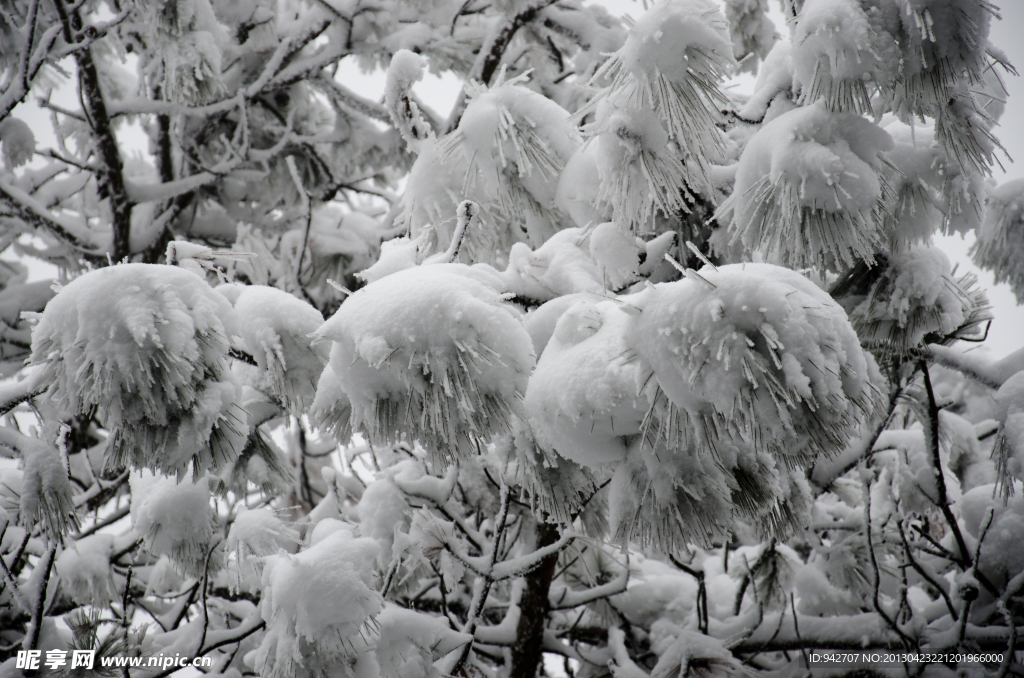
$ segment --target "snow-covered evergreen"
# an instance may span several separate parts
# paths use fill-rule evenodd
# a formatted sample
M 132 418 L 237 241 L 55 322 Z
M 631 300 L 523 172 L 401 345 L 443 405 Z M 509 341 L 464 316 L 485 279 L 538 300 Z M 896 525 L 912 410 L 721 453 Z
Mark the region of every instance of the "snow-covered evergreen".
M 932 240 L 938 234 L 974 235 L 973 259 L 1024 298 L 1024 183 L 992 181 L 1009 61 L 988 36 L 998 10 L 985 0 L 782 0 L 782 21 L 764 0 L 657 0 L 628 20 L 583 0 L 7 0 L 0 10 L 0 677 L 34 676 L 16 652 L 83 649 L 109 656 L 208 656 L 208 677 L 345 678 L 539 677 L 612 678 L 819 674 L 810 657 L 831 651 L 932 653 L 933 660 L 868 666 L 886 675 L 1019 675 L 1017 640 L 1024 618 L 1024 348 L 996 362 L 977 346 L 997 317 L 973 274 L 958 272 Z M 430 73 L 463 83 L 450 111 L 426 103 Z M 385 85 L 379 101 L 353 85 L 352 68 L 368 70 Z M 731 80 L 743 71 L 757 76 L 750 92 Z M 142 150 L 125 141 L 139 129 L 150 143 Z M 170 675 L 132 666 L 125 678 Z

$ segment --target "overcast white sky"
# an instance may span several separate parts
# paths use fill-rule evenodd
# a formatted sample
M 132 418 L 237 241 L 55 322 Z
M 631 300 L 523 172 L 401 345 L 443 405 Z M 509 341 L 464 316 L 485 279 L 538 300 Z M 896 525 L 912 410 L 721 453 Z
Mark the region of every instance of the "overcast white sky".
M 985 345 L 995 356 L 1001 356 L 1024 345 L 1024 307 L 1018 307 L 1007 285 L 994 285 L 991 274 L 974 268 L 966 254 L 973 238 L 965 240 L 955 236 L 938 238 L 938 243 L 963 270 L 973 270 L 978 274 L 982 286 L 987 289 L 995 310 L 996 317 Z M 1009 94 L 1008 104 L 997 133 L 1010 157 L 1002 159 L 1006 171 L 996 170 L 995 180 L 1000 183 L 1008 179 L 1024 176 L 1024 78 L 1010 76 L 1006 78 Z M 1005 51 L 1012 62 L 1024 71 L 1024 0 L 1002 0 L 1001 15 L 1003 20 L 994 23 L 991 33 L 992 42 Z M 438 78 L 429 76 L 416 86 L 416 91 L 425 102 L 446 117 L 462 84 L 453 76 Z M 339 75 L 349 86 L 377 100 L 382 96 L 384 84 L 382 74 L 363 74 L 354 65 L 340 70 Z M 54 140 L 47 121 L 49 116 L 31 103 L 16 108 L 15 114 L 29 121 L 35 130 L 41 147 L 52 145 Z M 596 4 L 602 4 L 614 14 L 630 14 L 636 18 L 644 11 L 643 0 L 591 0 Z M 146 140 L 139 129 L 122 131 L 122 141 L 127 149 L 145 149 Z M 77 102 L 72 87 L 66 87 L 55 93 L 54 101 L 76 108 Z M 778 31 L 784 36 L 787 32 L 777 0 L 769 0 Z M 751 80 L 747 79 L 736 84 L 741 91 L 750 87 Z M 50 276 L 50 272 L 39 270 L 35 275 Z M 1021 165 L 1015 165 L 1011 159 L 1021 159 Z

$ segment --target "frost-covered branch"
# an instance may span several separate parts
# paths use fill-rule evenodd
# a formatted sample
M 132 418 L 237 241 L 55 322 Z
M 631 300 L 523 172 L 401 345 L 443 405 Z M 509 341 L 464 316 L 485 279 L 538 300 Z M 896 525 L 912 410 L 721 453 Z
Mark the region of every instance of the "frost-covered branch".
M 37 18 L 41 0 L 34 0 L 29 11 L 25 24 L 20 32 L 26 39 L 17 49 L 19 60 L 16 73 L 11 73 L 7 81 L 7 85 L 0 94 L 0 120 L 5 119 L 15 106 L 23 101 L 30 92 L 32 84 L 41 69 L 51 58 L 50 51 L 63 29 L 58 25 L 49 26 L 36 38 L 38 27 Z
M 57 237 L 87 255 L 98 255 L 103 253 L 91 241 L 93 235 L 85 229 L 69 220 L 66 216 L 54 214 L 43 205 L 22 190 L 0 178 L 0 198 L 14 209 L 16 213 L 31 224 L 49 231 Z
M 927 364 L 922 361 L 920 365 L 926 391 L 927 401 L 927 422 L 925 422 L 926 442 L 931 454 L 932 472 L 938 492 L 936 505 L 942 513 L 956 541 L 957 553 L 960 563 L 965 569 L 970 567 L 970 553 L 956 518 L 953 514 L 948 497 L 940 451 L 939 410 Z
M 489 84 L 501 63 L 506 50 L 519 29 L 536 19 L 543 9 L 554 4 L 559 0 L 539 0 L 530 4 L 510 19 L 506 18 L 496 23 L 482 45 L 472 68 L 467 77 L 467 81 Z M 452 132 L 458 125 L 467 104 L 467 95 L 465 87 L 457 99 L 447 121 L 446 132 Z
M 957 371 L 993 389 L 997 389 L 1010 377 L 1024 369 L 1024 349 L 1020 349 L 994 362 L 982 354 L 959 351 L 955 348 L 930 343 L 923 351 L 924 355 L 938 364 Z
M 131 213 L 133 204 L 126 187 L 118 139 L 113 127 L 90 46 L 73 54 L 79 72 L 83 103 L 99 154 L 100 165 L 96 172 L 102 195 L 110 200 L 113 238 L 111 256 L 117 262 L 131 255 L 130 247 Z M 54 0 L 54 5 L 59 15 L 65 41 L 69 44 L 75 43 L 75 36 L 84 28 L 79 6 L 65 7 L 65 0 Z
M 587 589 L 575 590 L 565 587 L 560 587 L 549 594 L 550 610 L 559 610 L 575 608 L 625 591 L 628 585 L 629 577 L 629 571 L 627 566 L 615 579 L 604 584 Z
M 46 389 L 40 389 L 30 378 L 21 381 L 5 385 L 0 385 L 0 416 L 5 415 L 20 404 L 40 395 Z

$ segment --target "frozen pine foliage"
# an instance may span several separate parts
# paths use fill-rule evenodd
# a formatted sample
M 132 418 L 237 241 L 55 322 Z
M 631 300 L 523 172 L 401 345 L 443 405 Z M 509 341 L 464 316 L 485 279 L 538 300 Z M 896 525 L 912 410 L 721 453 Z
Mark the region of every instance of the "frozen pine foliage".
M 883 271 L 864 300 L 850 311 L 850 319 L 865 346 L 883 351 L 906 353 L 920 344 L 927 337 L 973 337 L 979 325 L 990 319 L 988 302 L 983 292 L 976 288 L 976 277 L 970 273 L 954 277 L 948 257 L 938 248 L 918 246 L 894 255 L 888 259 Z
M 354 294 L 315 334 L 317 341 L 331 341 L 330 366 L 351 409 L 350 420 L 341 424 L 366 434 L 375 445 L 402 440 L 406 431 L 428 443 L 432 459 L 445 463 L 472 452 L 492 434 L 510 431 L 514 417 L 521 412 L 521 402 L 535 358 L 530 338 L 487 274 L 478 275 L 461 264 L 437 264 L 411 268 L 380 279 Z
M 132 498 L 131 511 L 132 526 L 137 535 L 143 539 L 148 550 L 156 555 L 166 555 L 182 572 L 200 577 L 208 567 L 210 554 L 209 543 L 215 527 L 208 481 L 205 477 L 194 482 L 187 479 L 181 482 L 171 477 L 155 475 L 147 471 L 131 475 Z
M 218 22 L 209 0 L 173 0 L 163 5 L 153 3 L 154 9 L 149 27 L 152 41 L 161 47 L 156 59 L 146 65 L 171 100 L 186 103 L 206 103 L 222 91 L 221 75 L 223 35 L 224 29 Z
M 94 270 L 72 281 L 46 306 L 33 333 L 33 361 L 40 365 L 52 404 L 68 417 L 96 410 L 114 422 L 107 452 L 109 465 L 116 468 L 129 466 L 182 475 L 190 465 L 197 472 L 226 463 L 238 455 L 247 430 L 246 416 L 236 403 L 240 390 L 227 371 L 228 336 L 235 331 L 231 305 L 196 274 L 172 266 L 129 264 Z
M 802 89 L 802 95 L 808 102 L 822 99 L 830 110 L 840 110 L 868 113 L 872 111 L 867 84 L 880 65 L 876 62 L 881 56 L 876 46 L 867 14 L 856 0 L 839 0 L 831 2 L 819 0 L 807 0 L 801 10 L 793 39 L 794 45 L 793 57 L 797 77 Z
M 240 590 L 259 591 L 265 562 L 270 557 L 278 554 L 281 550 L 290 551 L 298 544 L 298 535 L 294 528 L 280 519 L 271 509 L 265 508 L 240 511 L 232 523 L 226 542 L 226 550 L 233 555 L 233 559 L 226 564 L 229 576 L 234 575 L 236 588 Z
M 758 62 L 764 60 L 778 37 L 774 24 L 768 16 L 768 2 L 764 0 L 730 0 L 724 3 L 724 12 L 729 24 L 729 29 L 733 44 L 733 55 L 741 68 L 756 73 Z
M 261 378 L 269 383 L 271 392 L 294 411 L 301 411 L 311 403 L 315 394 L 316 385 L 327 359 L 325 347 L 311 345 L 311 334 L 323 324 L 323 316 L 313 307 L 292 295 L 272 287 L 255 285 L 233 285 L 216 288 L 232 302 L 236 316 L 247 320 L 238 324 L 238 331 L 262 373 Z
M 35 153 L 35 137 L 30 127 L 22 120 L 15 118 L 8 118 L 0 122 L 0 152 L 7 168 L 11 170 L 30 161 Z
M 719 118 L 718 106 L 726 102 L 718 83 L 733 63 L 728 24 L 717 5 L 707 0 L 660 0 L 632 26 L 624 44 L 595 75 L 594 82 L 604 77 L 612 81 L 605 96 L 614 96 L 619 106 L 652 111 L 665 126 L 667 135 L 679 144 L 689 163 L 698 167 L 698 177 L 707 157 L 714 157 L 722 143 L 715 125 Z
M 659 210 L 664 215 L 688 211 L 694 200 L 692 191 L 711 189 L 702 173 L 696 173 L 679 157 L 678 144 L 672 140 L 655 113 L 651 109 L 629 106 L 627 96 L 615 93 L 598 103 L 595 119 L 587 131 L 594 137 L 591 141 L 600 179 L 600 188 L 592 204 L 593 208 L 605 210 L 618 225 L 639 231 L 652 220 Z M 576 176 L 577 181 L 585 180 L 584 176 Z
M 713 455 L 719 440 L 733 439 L 751 444 L 759 451 L 769 452 L 789 469 L 810 463 L 818 456 L 839 453 L 863 414 L 872 410 L 875 398 L 874 363 L 863 351 L 843 309 L 816 285 L 794 271 L 766 264 L 735 264 L 687 272 L 686 279 L 653 287 L 634 302 L 643 310 L 632 327 L 630 340 L 650 376 L 643 381 L 669 399 L 666 412 L 648 420 L 651 433 L 673 445 L 693 446 Z
M 116 591 L 110 562 L 114 547 L 114 537 L 108 534 L 99 534 L 77 540 L 73 546 L 64 550 L 55 562 L 55 569 L 62 582 L 67 586 L 73 599 L 81 604 L 105 605 L 116 599 Z
M 579 133 L 569 120 L 569 113 L 550 100 L 524 87 L 525 75 L 505 81 L 504 70 L 490 89 L 474 88 L 469 91 L 471 98 L 456 129 L 439 142 L 441 163 L 452 163 L 465 178 L 460 191 L 467 196 L 486 198 L 477 200 L 513 223 L 510 227 L 523 229 L 531 242 L 539 245 L 559 228 L 561 218 L 555 210 L 556 180 L 568 159 L 579 147 Z
M 371 569 L 378 547 L 373 540 L 353 537 L 343 530 L 332 533 L 297 555 L 280 554 L 268 559 L 263 573 L 264 597 L 259 610 L 268 629 L 253 661 L 264 676 L 317 676 L 337 672 L 341 675 L 375 675 L 359 666 L 374 661 L 370 653 L 379 627 L 376 617 L 383 607 L 381 597 L 371 586 Z
M 18 446 L 24 463 L 20 486 L 20 518 L 27 527 L 37 525 L 44 529 L 51 537 L 59 539 L 78 526 L 78 519 L 73 500 L 73 490 L 57 450 L 40 439 L 23 437 Z
M 892 139 L 884 130 L 855 114 L 831 112 L 820 102 L 783 114 L 763 126 L 748 143 L 740 159 L 732 195 L 720 206 L 716 219 L 729 226 L 734 239 L 750 251 L 760 252 L 784 265 L 846 268 L 859 259 L 869 259 L 881 243 L 880 225 L 890 189 L 880 171 L 884 163 L 879 154 L 892 148 Z
M 976 263 L 994 272 L 996 282 L 1008 283 L 1019 301 L 1024 300 L 1024 271 L 1019 254 L 1024 243 L 1024 180 L 1018 179 L 1006 183 L 991 192 L 988 197 L 984 224 L 977 232 L 977 239 L 971 253 Z
M 1014 66 L 990 37 L 1000 10 L 986 0 L 781 0 L 781 18 L 769 0 L 667 0 L 632 4 L 625 16 L 611 0 L 2 0 L 0 21 L 0 675 L 27 678 L 16 653 L 38 651 L 42 672 L 79 673 L 81 667 L 46 667 L 56 651 L 93 650 L 96 670 L 127 657 L 196 657 L 208 678 L 657 678 L 818 675 L 831 652 L 921 656 L 912 664 L 868 662 L 857 671 L 898 676 L 1021 675 L 1020 629 L 1024 628 L 1024 348 L 997 359 L 984 341 L 1005 320 L 971 272 L 957 271 L 937 235 L 974 238 L 973 259 L 1021 293 L 1024 186 L 997 141 Z M 155 678 L 182 667 L 122 666 L 120 678 Z
M 1001 425 L 993 452 L 999 475 L 1000 488 L 1004 496 L 1014 492 L 1015 480 L 1024 480 L 1024 375 L 1017 373 L 1006 380 L 995 394 L 996 416 Z
M 593 110 L 595 118 L 584 127 L 590 145 L 594 145 L 601 182 L 597 207 L 606 207 L 617 224 L 638 230 L 644 229 L 658 210 L 666 215 L 690 211 L 696 192 L 711 196 L 710 162 L 719 160 L 724 150 L 723 136 L 716 126 L 721 120 L 720 109 L 727 101 L 718 86 L 733 62 L 727 22 L 716 4 L 705 0 L 662 0 L 632 26 L 624 45 L 593 75 L 592 85 L 607 83 L 592 101 L 577 113 L 578 118 Z

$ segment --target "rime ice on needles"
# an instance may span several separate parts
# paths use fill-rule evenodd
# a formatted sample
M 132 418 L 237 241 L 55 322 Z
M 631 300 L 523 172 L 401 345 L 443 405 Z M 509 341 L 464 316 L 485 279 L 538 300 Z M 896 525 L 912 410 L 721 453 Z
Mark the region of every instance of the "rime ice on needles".
M 822 99 L 829 110 L 866 114 L 871 113 L 872 107 L 867 86 L 879 65 L 880 52 L 873 43 L 875 37 L 864 10 L 856 0 L 806 0 L 798 18 L 793 39 L 793 59 L 797 79 L 802 89 L 801 98 L 808 103 Z
M 1001 426 L 992 454 L 993 459 L 996 463 L 998 475 L 998 485 L 1004 497 L 1013 493 L 1015 480 L 1024 480 L 1024 372 L 1018 372 L 1005 381 L 995 395 L 996 409 L 995 415 Z
M 654 112 L 649 109 L 629 105 L 624 95 L 615 93 L 598 102 L 594 121 L 584 129 L 594 138 L 587 143 L 593 146 L 600 184 L 595 207 L 611 212 L 613 222 L 637 232 L 647 227 L 659 210 L 667 216 L 689 211 L 695 192 L 712 193 L 711 186 L 707 179 L 708 170 L 698 162 L 688 164 L 679 157 L 679 143 L 671 138 Z
M 707 155 L 721 144 L 715 125 L 719 120 L 718 106 L 727 103 L 718 86 L 733 64 L 728 24 L 717 4 L 706 0 L 662 0 L 642 15 L 631 28 L 625 43 L 594 76 L 592 83 L 606 77 L 612 80 L 611 91 L 625 95 L 627 105 L 653 110 L 666 125 L 669 135 L 691 150 L 693 154 Z
M 23 121 L 14 117 L 8 117 L 0 121 L 0 153 L 8 170 L 12 170 L 31 161 L 35 153 L 35 137 L 30 127 Z
M 146 549 L 155 555 L 167 555 L 182 572 L 194 577 L 202 577 L 214 529 L 215 516 L 212 509 L 208 478 L 204 477 L 195 482 L 188 480 L 181 482 L 172 477 L 154 475 L 148 471 L 133 472 L 130 478 L 131 494 L 131 515 L 133 530 L 143 538 Z
M 976 289 L 976 277 L 970 272 L 954 279 L 948 257 L 936 247 L 919 246 L 889 257 L 883 271 L 866 298 L 851 311 L 850 320 L 865 346 L 904 356 L 931 334 L 933 341 L 953 335 L 968 337 L 975 328 L 989 318 L 987 299 L 983 291 Z
M 124 264 L 91 271 L 69 283 L 45 308 L 33 333 L 32 361 L 41 365 L 51 403 L 67 416 L 89 412 L 94 405 L 110 423 L 112 430 L 107 451 L 109 465 L 141 467 L 182 475 L 190 462 L 196 472 L 234 459 L 244 443 L 247 430 L 245 415 L 236 403 L 240 393 L 227 371 L 228 336 L 234 333 L 233 312 L 229 302 L 195 274 L 169 265 Z
M 881 124 L 893 138 L 894 147 L 883 155 L 887 165 L 883 173 L 892 188 L 892 205 L 884 213 L 884 222 L 895 250 L 926 239 L 939 227 L 946 233 L 966 234 L 971 231 L 978 231 L 985 211 L 984 196 L 989 192 L 984 173 L 972 165 L 963 166 L 936 138 L 934 124 L 916 122 L 911 126 L 886 116 Z
M 720 206 L 715 218 L 729 225 L 733 240 L 741 242 L 746 249 L 761 252 L 787 266 L 840 269 L 851 266 L 858 259 L 871 260 L 881 241 L 881 222 L 885 206 L 890 203 L 890 190 L 879 172 L 884 162 L 879 154 L 892 148 L 892 138 L 881 128 L 855 114 L 829 112 L 820 102 L 785 113 L 762 127 L 750 140 L 741 156 L 732 195 Z
M 561 220 L 555 206 L 557 180 L 566 163 L 580 145 L 579 133 L 569 119 L 569 113 L 549 99 L 523 86 L 525 75 L 504 82 L 504 72 L 489 90 L 477 85 L 470 88 L 471 98 L 456 129 L 438 143 L 442 162 L 454 161 L 455 166 L 467 168 L 462 193 L 484 205 L 491 204 L 497 213 L 524 222 L 527 233 L 534 244 L 538 244 L 558 230 Z
M 664 133 L 678 145 L 683 156 L 687 182 L 692 191 L 709 186 L 707 158 L 717 157 L 723 148 L 721 135 L 716 125 L 721 119 L 720 110 L 728 101 L 717 87 L 733 64 L 728 25 L 717 3 L 706 0 L 662 0 L 646 12 L 631 28 L 625 43 L 593 76 L 592 83 L 610 80 L 611 84 L 577 115 L 592 110 L 610 96 L 619 110 L 652 112 L 656 120 L 664 124 Z M 648 130 L 650 123 L 641 123 Z M 613 129 L 623 129 L 620 123 Z M 604 131 L 600 125 L 595 130 Z
M 773 22 L 768 17 L 768 0 L 727 0 L 723 3 L 733 45 L 733 55 L 739 64 L 741 70 L 756 72 L 758 60 L 764 60 L 778 37 Z
M 979 102 L 979 94 L 988 70 L 994 68 L 1000 61 L 988 42 L 989 27 L 997 8 L 986 0 L 912 0 L 897 2 L 890 0 L 881 4 L 882 11 L 876 12 L 879 39 L 896 44 L 896 54 L 889 60 L 896 66 L 890 93 L 892 110 L 907 122 L 927 116 L 935 120 L 936 137 L 951 159 L 966 172 L 971 169 L 989 175 L 998 144 L 991 131 L 994 122 L 986 111 L 987 102 Z
M 20 514 L 21 521 L 28 527 L 39 524 L 52 539 L 60 539 L 78 527 L 78 520 L 73 499 L 74 490 L 60 456 L 55 448 L 40 439 L 26 437 L 21 449 L 23 461 L 21 485 Z
M 713 455 L 719 440 L 733 439 L 753 445 L 755 450 L 769 452 L 787 468 L 803 467 L 819 455 L 834 455 L 843 449 L 863 414 L 872 410 L 875 393 L 870 381 L 874 364 L 863 351 L 844 311 L 828 294 L 795 271 L 767 264 L 736 264 L 716 268 L 706 267 L 680 281 L 655 285 L 637 302 L 644 310 L 633 325 L 631 343 L 650 368 L 651 380 L 671 402 L 670 411 L 651 424 L 658 436 L 673 446 L 689 443 Z
M 364 432 L 375 445 L 408 438 L 421 440 L 434 459 L 444 464 L 458 456 L 476 454 L 476 444 L 486 443 L 493 434 L 510 431 L 512 417 L 521 411 L 521 399 L 535 361 L 531 340 L 511 308 L 505 305 L 492 279 L 460 264 L 438 264 L 407 269 L 382 278 L 353 294 L 316 334 L 319 340 L 333 340 L 329 365 L 351 405 L 351 427 Z
M 516 423 L 514 434 L 497 439 L 495 447 L 498 457 L 508 464 L 506 471 L 507 477 L 516 479 L 528 496 L 531 508 L 538 514 L 546 514 L 565 524 L 569 524 L 581 513 L 598 489 L 594 474 L 588 469 L 546 447 L 537 444 L 534 433 L 526 422 L 519 419 Z M 599 529 L 593 530 L 593 534 L 603 534 L 605 526 L 602 515 L 595 521 L 588 521 L 585 514 L 582 522 L 589 533 L 595 522 L 599 524 Z M 593 510 L 599 502 L 589 503 Z
M 171 0 L 165 3 L 152 3 L 156 10 L 152 23 L 144 28 L 151 33 L 150 37 L 159 48 L 160 58 L 143 67 L 161 82 L 167 100 L 185 104 L 206 104 L 224 90 L 221 78 L 222 45 L 227 44 L 223 27 L 218 23 L 209 0 Z
M 297 412 L 303 411 L 313 400 L 317 381 L 327 360 L 327 347 L 311 345 L 310 335 L 323 324 L 323 317 L 319 311 L 293 295 L 275 288 L 259 285 L 233 285 L 218 286 L 218 291 L 231 301 L 239 319 L 238 332 L 274 392 L 288 407 Z
M 73 600 L 79 603 L 104 606 L 117 598 L 117 592 L 114 584 L 110 559 L 114 548 L 114 536 L 107 534 L 95 534 L 76 541 L 65 548 L 55 562 L 55 568 L 62 584 L 67 589 Z
M 987 202 L 984 223 L 977 233 L 976 243 L 972 246 L 971 255 L 977 265 L 993 271 L 996 283 L 1008 283 L 1016 296 L 1018 303 L 1024 303 L 1024 178 L 1007 182 L 990 192 Z
M 267 678 L 310 678 L 326 675 L 348 675 L 345 669 L 361 655 L 372 649 L 377 631 L 376 616 L 383 608 L 383 601 L 372 585 L 372 573 L 378 550 L 377 542 L 367 538 L 353 538 L 347 530 L 339 530 L 328 535 L 314 545 L 295 555 L 279 554 L 268 559 L 264 569 L 261 614 L 268 627 L 256 655 L 256 664 Z
M 982 524 L 989 508 L 993 509 L 993 518 L 985 540 L 981 545 L 980 558 L 985 573 L 993 578 L 1010 579 L 1024 570 L 1024 551 L 1019 547 L 1024 538 L 1024 496 L 1000 497 L 993 485 L 982 485 L 965 493 L 960 503 L 960 510 L 967 533 L 975 539 L 979 538 Z
M 227 571 L 236 589 L 259 593 L 265 560 L 283 550 L 293 550 L 299 542 L 298 534 L 292 526 L 282 521 L 274 511 L 268 508 L 260 508 L 249 510 L 242 509 L 236 516 L 232 524 L 226 540 L 226 550 L 234 556 L 227 564 Z

